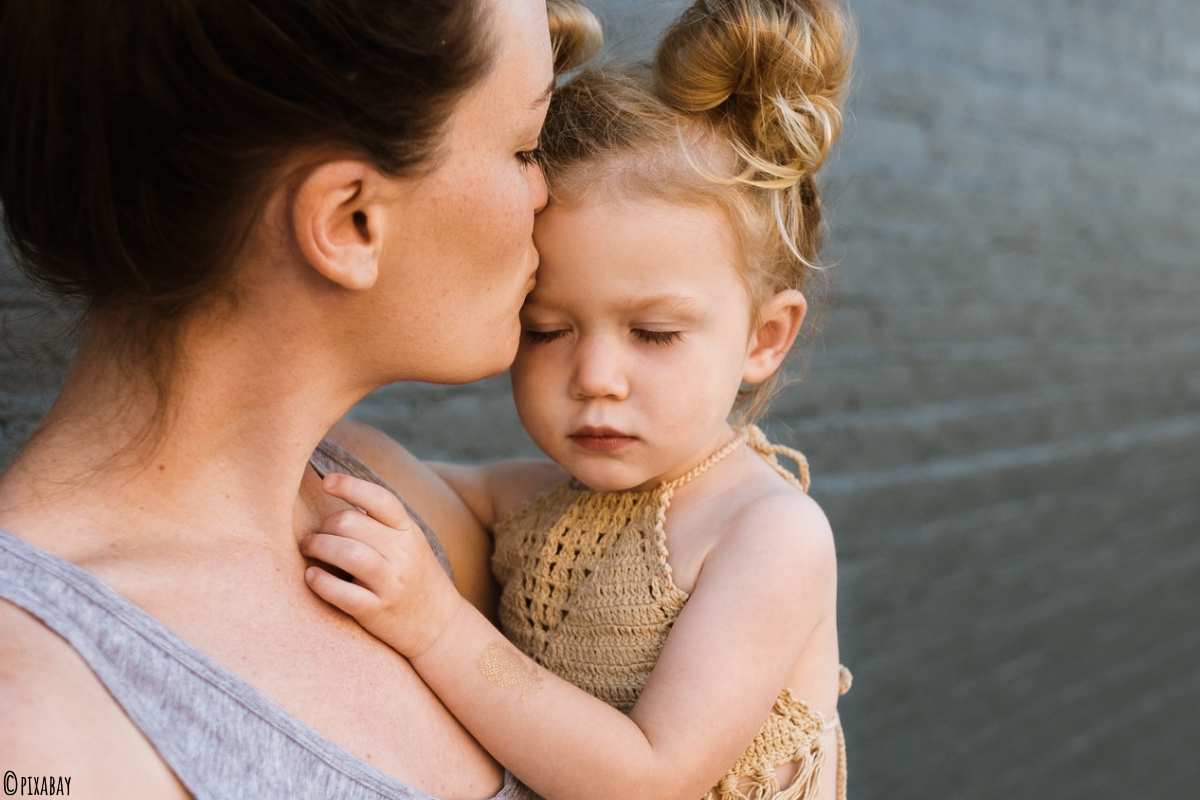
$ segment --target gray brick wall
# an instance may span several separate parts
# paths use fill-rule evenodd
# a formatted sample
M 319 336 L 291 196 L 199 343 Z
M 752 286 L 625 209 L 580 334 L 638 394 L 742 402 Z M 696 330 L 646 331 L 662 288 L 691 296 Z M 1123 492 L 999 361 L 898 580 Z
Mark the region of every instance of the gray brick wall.
M 775 403 L 768 426 L 774 435 L 807 451 L 814 467 L 813 493 L 832 519 L 840 547 L 843 659 L 856 673 L 856 688 L 842 701 L 850 748 L 852 796 L 862 800 L 1037 797 L 1058 800 L 1137 797 L 1186 800 L 1200 796 L 1200 390 L 1200 7 L 1194 0 L 1076 1 L 850 0 L 862 33 L 857 83 L 844 141 L 824 179 L 831 220 L 831 290 L 821 326 L 799 359 L 803 378 Z M 467 387 L 390 386 L 355 410 L 426 456 L 472 459 L 533 451 L 517 425 L 502 378 Z M 66 345 L 42 345 L 57 326 L 34 313 L 42 306 L 10 271 L 0 270 L 0 299 L 7 328 L 0 349 L 0 459 L 28 433 L 60 376 Z M 625 51 L 637 52 L 679 3 L 596 2 Z

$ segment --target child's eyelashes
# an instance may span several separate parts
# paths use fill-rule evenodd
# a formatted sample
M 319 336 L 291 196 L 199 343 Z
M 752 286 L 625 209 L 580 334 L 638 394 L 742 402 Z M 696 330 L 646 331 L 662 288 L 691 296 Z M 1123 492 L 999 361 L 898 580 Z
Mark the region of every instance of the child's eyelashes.
M 668 345 L 680 340 L 682 336 L 681 332 L 677 331 L 660 331 L 641 329 L 636 328 L 632 330 L 633 335 L 640 341 L 647 343 L 663 345 Z
M 522 334 L 526 341 L 531 344 L 543 344 L 551 342 L 564 336 L 568 332 L 564 329 L 544 331 L 540 330 L 524 329 Z
M 662 331 L 639 328 L 630 328 L 630 335 L 638 342 L 657 345 L 670 345 L 682 339 L 682 331 Z M 571 331 L 567 328 L 547 330 L 525 328 L 522 333 L 525 341 L 530 344 L 546 344 L 567 336 Z

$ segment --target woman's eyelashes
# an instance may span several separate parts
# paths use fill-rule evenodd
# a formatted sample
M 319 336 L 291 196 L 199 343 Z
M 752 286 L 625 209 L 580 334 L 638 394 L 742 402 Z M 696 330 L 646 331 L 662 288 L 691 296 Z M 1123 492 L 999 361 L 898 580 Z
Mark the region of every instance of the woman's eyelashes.
M 527 167 L 536 165 L 540 163 L 541 153 L 540 146 L 529 150 L 518 151 L 516 154 L 518 160 L 523 166 Z

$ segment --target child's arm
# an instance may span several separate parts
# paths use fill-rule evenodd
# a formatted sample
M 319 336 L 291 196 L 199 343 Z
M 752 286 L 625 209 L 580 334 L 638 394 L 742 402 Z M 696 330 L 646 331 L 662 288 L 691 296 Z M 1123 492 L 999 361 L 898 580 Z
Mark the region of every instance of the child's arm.
M 522 503 L 539 493 L 546 491 L 566 480 L 568 474 L 553 462 L 546 459 L 515 459 L 476 465 L 467 465 L 439 462 L 426 462 L 429 467 L 455 491 L 485 529 L 492 531 L 497 520 L 501 519 Z
M 406 656 L 464 726 L 503 764 L 538 793 L 554 800 L 581 798 L 695 798 L 703 795 L 739 757 L 758 731 L 810 634 L 833 613 L 836 578 L 831 536 L 821 511 L 807 497 L 760 503 L 736 522 L 747 535 L 729 535 L 710 553 L 697 586 L 674 627 L 646 688 L 629 717 L 560 679 L 525 657 L 453 590 L 398 503 L 372 485 L 342 476 L 329 476 L 325 489 L 369 513 L 340 512 L 301 544 L 305 554 L 356 575 L 357 583 L 344 582 L 316 566 L 305 572 L 311 588 Z M 827 700 L 815 705 L 832 706 L 837 678 Z

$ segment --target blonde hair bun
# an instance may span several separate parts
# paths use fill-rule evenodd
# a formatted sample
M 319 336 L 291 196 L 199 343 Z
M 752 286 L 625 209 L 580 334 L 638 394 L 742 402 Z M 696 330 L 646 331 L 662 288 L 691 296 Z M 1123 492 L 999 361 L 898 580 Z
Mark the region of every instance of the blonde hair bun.
M 554 73 L 559 75 L 577 68 L 591 60 L 601 49 L 603 42 L 602 27 L 596 16 L 582 4 L 573 0 L 546 0 L 554 58 Z
M 842 129 L 841 105 L 849 84 L 855 37 L 852 19 L 838 0 L 697 0 L 670 29 L 660 44 L 654 63 L 654 75 L 662 98 L 682 111 L 705 114 L 728 139 L 746 164 L 740 179 L 766 189 L 788 189 L 819 170 Z

